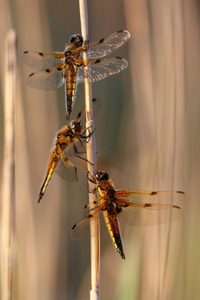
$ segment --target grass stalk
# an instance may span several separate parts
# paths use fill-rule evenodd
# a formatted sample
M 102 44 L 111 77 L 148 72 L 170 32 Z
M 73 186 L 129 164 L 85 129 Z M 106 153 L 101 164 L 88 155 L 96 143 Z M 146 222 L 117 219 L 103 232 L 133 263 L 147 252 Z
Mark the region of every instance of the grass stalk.
M 17 65 L 16 34 L 14 30 L 9 30 L 6 39 L 5 75 L 4 90 L 4 150 L 2 174 L 2 193 L 1 197 L 2 209 L 1 213 L 2 225 L 2 239 L 1 284 L 1 300 L 11 300 L 12 296 L 12 232 L 14 216 L 14 195 L 15 197 L 14 188 L 14 171 L 15 165 L 14 156 L 14 144 L 15 138 L 14 131 L 15 127 L 14 114 L 14 108 L 16 93 L 16 75 Z
M 99 226 L 99 222 L 98 218 L 94 221 L 90 222 L 91 242 L 91 281 L 90 300 L 99 300 L 99 284 L 100 262 L 100 247 Z M 88 73 L 90 72 L 89 65 L 86 65 L 84 72 L 85 72 L 85 98 L 86 120 L 86 128 L 90 128 L 90 131 L 94 131 L 93 109 L 92 104 L 92 91 L 91 84 L 88 79 Z M 88 162 L 87 166 L 88 168 L 89 174 L 93 176 L 96 172 L 96 150 L 95 133 L 93 133 L 87 144 L 87 158 Z M 87 0 L 79 0 L 80 17 L 82 36 L 85 44 L 89 42 L 88 21 L 87 4 Z M 89 192 L 89 202 L 95 201 L 96 195 Z M 93 189 L 95 185 L 91 182 L 88 182 L 89 190 Z M 84 61 L 88 61 L 87 53 L 86 50 L 83 54 Z

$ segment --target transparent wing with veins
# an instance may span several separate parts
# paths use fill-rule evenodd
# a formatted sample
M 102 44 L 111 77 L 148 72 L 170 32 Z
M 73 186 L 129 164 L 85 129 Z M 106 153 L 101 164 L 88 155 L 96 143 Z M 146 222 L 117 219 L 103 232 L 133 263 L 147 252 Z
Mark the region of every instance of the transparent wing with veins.
M 62 86 L 65 82 L 65 65 L 61 64 L 51 69 L 46 69 L 42 71 L 38 71 L 30 74 L 27 79 L 26 81 L 27 85 L 35 88 L 47 90 L 53 90 L 58 88 Z
M 74 55 L 80 53 L 84 50 L 87 50 L 89 59 L 92 60 L 104 57 L 110 54 L 115 50 L 122 46 L 123 45 L 128 41 L 130 37 L 130 33 L 128 31 L 124 30 L 120 30 L 96 42 L 91 43 L 87 46 L 84 46 L 80 47 L 73 52 Z
M 31 67 L 36 70 L 42 70 L 55 67 L 56 66 L 62 64 L 60 63 L 64 63 L 65 57 L 63 52 L 44 53 L 40 52 L 32 51 L 24 51 L 23 54 L 23 61 L 27 66 Z
M 105 58 L 96 60 L 92 60 L 89 62 L 90 70 L 89 74 L 88 74 L 90 83 L 91 82 L 95 82 L 106 78 L 110 76 L 118 73 L 127 68 L 128 64 L 126 60 L 120 57 L 111 57 L 109 58 Z M 80 83 L 84 83 L 84 66 L 81 66 L 78 70 L 77 77 L 77 81 Z

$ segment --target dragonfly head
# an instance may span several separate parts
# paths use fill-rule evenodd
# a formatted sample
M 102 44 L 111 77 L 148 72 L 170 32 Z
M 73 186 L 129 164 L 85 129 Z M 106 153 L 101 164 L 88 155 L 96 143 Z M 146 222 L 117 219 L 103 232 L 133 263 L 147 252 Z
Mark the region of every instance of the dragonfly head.
M 99 183 L 103 181 L 108 181 L 109 179 L 109 174 L 108 172 L 103 170 L 98 170 L 94 177 L 94 178 L 97 183 Z
M 75 34 L 71 36 L 69 42 L 71 44 L 73 44 L 77 46 L 78 47 L 82 45 L 83 44 L 83 40 L 82 36 L 78 34 Z
M 71 121 L 70 125 L 71 129 L 73 132 L 73 133 L 78 134 L 80 134 L 82 129 L 82 123 L 80 121 L 76 121 L 75 120 Z

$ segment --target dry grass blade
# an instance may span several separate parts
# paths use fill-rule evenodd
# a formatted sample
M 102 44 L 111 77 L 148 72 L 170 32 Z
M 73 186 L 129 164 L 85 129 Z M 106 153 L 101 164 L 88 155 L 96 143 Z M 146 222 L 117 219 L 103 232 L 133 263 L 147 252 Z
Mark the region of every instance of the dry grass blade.
M 16 34 L 12 29 L 7 34 L 5 54 L 6 52 L 5 65 L 5 83 L 4 96 L 4 152 L 3 163 L 2 186 L 2 198 L 1 196 L 2 204 L 2 265 L 1 274 L 2 278 L 1 295 L 2 300 L 11 300 L 12 264 L 12 228 L 14 216 L 14 147 L 14 108 L 16 93 L 16 72 L 17 68 L 16 59 Z
M 99 282 L 100 260 L 100 249 L 99 226 L 99 222 L 98 217 L 95 222 L 91 222 L 90 226 L 91 234 L 91 283 L 90 300 L 99 300 Z M 89 66 L 86 66 L 84 71 L 85 73 L 85 97 L 86 119 L 86 127 L 94 131 L 93 111 L 92 104 L 92 94 L 91 85 L 88 79 Z M 87 157 L 88 161 L 94 165 L 88 164 L 88 170 L 90 174 L 94 175 L 96 171 L 96 151 L 95 134 L 93 133 L 87 145 Z M 81 29 L 84 42 L 87 43 L 89 35 L 88 32 L 88 23 L 87 4 L 87 0 L 79 0 L 80 13 Z M 95 195 L 89 192 L 89 202 L 94 201 Z M 89 189 L 93 189 L 93 183 L 89 181 Z M 83 55 L 84 60 L 87 61 L 87 54 L 86 51 Z M 93 233 L 96 232 L 96 234 Z

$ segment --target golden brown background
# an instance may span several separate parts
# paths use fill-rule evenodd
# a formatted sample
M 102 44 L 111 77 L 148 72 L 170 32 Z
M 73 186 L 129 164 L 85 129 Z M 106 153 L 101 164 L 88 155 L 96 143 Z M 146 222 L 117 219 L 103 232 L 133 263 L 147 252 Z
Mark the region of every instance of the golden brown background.
M 187 193 L 183 205 L 183 215 L 182 222 L 154 227 L 142 228 L 127 226 L 123 236 L 126 260 L 122 261 L 107 236 L 103 237 L 101 244 L 101 268 L 100 291 L 102 300 L 121 300 L 148 299 L 177 300 L 200 299 L 200 261 L 199 257 L 200 249 L 199 231 L 200 221 L 199 181 L 200 167 L 200 140 L 199 135 L 200 117 L 200 11 L 199 2 L 194 0 L 177 1 L 123 0 L 88 1 L 90 40 L 95 41 L 120 29 L 128 29 L 132 36 L 127 45 L 117 51 L 115 55 L 125 57 L 129 62 L 129 68 L 121 73 L 106 80 L 93 84 L 93 95 L 102 101 L 102 106 L 95 123 L 98 156 L 98 167 L 108 170 L 117 188 L 136 188 L 148 190 L 183 190 Z M 18 32 L 18 89 L 16 109 L 16 207 L 14 252 L 13 259 L 13 300 L 20 300 L 88 299 L 90 284 L 90 251 L 89 240 L 75 241 L 71 239 L 70 232 L 72 225 L 81 218 L 82 207 L 88 202 L 87 190 L 86 169 L 84 163 L 79 170 L 79 183 L 66 182 L 55 175 L 41 203 L 37 204 L 39 189 L 45 173 L 54 135 L 65 123 L 64 88 L 50 92 L 30 88 L 25 85 L 25 77 L 33 71 L 22 63 L 21 54 L 23 50 L 52 51 L 63 51 L 64 45 L 72 34 L 81 32 L 80 26 L 78 1 L 17 0 L 13 1 L 1 0 L 0 21 L 0 72 L 1 79 L 0 94 L 0 161 L 2 166 L 3 148 L 3 115 L 4 43 L 7 30 L 12 27 Z M 79 84 L 75 109 L 77 113 L 84 104 L 84 86 Z

